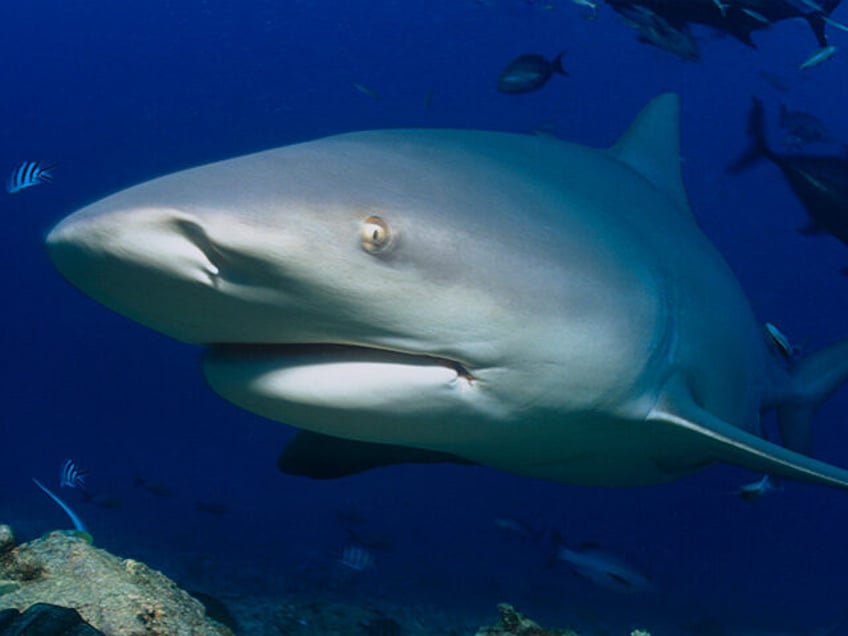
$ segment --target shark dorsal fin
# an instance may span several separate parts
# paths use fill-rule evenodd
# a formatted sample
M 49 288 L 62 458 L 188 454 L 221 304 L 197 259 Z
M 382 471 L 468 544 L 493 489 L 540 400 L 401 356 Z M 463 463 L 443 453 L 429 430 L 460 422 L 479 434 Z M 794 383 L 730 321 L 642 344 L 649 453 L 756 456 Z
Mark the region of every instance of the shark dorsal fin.
M 689 213 L 689 207 L 680 169 L 680 100 L 678 94 L 666 93 L 657 97 L 647 104 L 610 150 L 611 154 L 628 165 L 675 201 L 682 209 Z

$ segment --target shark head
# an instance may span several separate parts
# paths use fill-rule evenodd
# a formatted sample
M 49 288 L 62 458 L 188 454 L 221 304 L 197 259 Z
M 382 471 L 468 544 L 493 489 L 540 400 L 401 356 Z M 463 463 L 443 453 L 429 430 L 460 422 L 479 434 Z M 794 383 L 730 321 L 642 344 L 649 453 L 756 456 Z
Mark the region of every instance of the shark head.
M 84 293 L 124 316 L 174 338 L 208 347 L 202 363 L 209 386 L 227 400 L 262 416 L 327 436 L 437 451 L 526 474 L 583 483 L 645 483 L 668 480 L 715 459 L 717 450 L 679 422 L 645 425 L 665 396 L 668 380 L 682 367 L 699 404 L 735 426 L 749 427 L 761 396 L 738 388 L 761 370 L 762 336 L 733 277 L 693 222 L 679 176 L 676 97 L 664 96 L 647 108 L 611 152 L 548 139 L 477 131 L 398 130 L 351 133 L 223 161 L 161 177 L 100 200 L 62 220 L 46 238 L 50 258 L 61 273 Z M 719 302 L 742 318 L 706 317 L 701 302 Z
M 563 206 L 562 181 L 577 183 L 587 175 L 569 174 L 558 164 L 561 142 L 488 133 L 388 131 L 350 134 L 217 163 L 157 179 L 99 201 L 60 222 L 46 239 L 52 261 L 75 286 L 113 310 L 178 340 L 209 346 L 203 366 L 210 385 L 224 397 L 256 413 L 300 427 L 362 440 L 437 446 L 449 435 L 449 446 L 487 434 L 483 421 L 499 427 L 515 426 L 521 411 L 534 408 L 580 410 L 612 397 L 637 380 L 644 368 L 644 333 L 653 333 L 663 312 L 640 270 L 620 261 L 623 237 L 601 236 L 595 224 L 559 218 Z M 538 163 L 515 170 L 512 155 L 530 151 Z M 611 163 L 602 153 L 584 151 L 595 163 Z M 528 176 L 540 184 L 528 189 Z

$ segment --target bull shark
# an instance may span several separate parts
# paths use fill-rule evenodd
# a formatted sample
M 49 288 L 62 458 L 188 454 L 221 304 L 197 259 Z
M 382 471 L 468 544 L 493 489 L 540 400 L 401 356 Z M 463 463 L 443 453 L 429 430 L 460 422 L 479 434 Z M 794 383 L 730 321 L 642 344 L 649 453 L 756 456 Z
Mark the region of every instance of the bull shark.
M 809 422 L 816 407 L 848 378 L 848 339 L 790 364 L 770 352 L 763 330 L 731 270 L 699 228 L 688 204 L 679 166 L 679 98 L 668 93 L 652 101 L 611 149 L 595 149 L 550 138 L 473 130 L 382 130 L 348 133 L 214 163 L 160 177 L 106 197 L 61 220 L 45 239 L 50 259 L 72 284 L 110 309 L 175 339 L 207 347 L 201 363 L 207 382 L 223 398 L 251 412 L 299 428 L 300 472 L 310 474 L 313 459 L 325 474 L 346 471 L 326 466 L 334 443 L 338 462 L 372 454 L 348 472 L 404 460 L 407 448 L 417 461 L 453 460 L 481 464 L 533 477 L 585 485 L 631 485 L 667 482 L 719 461 L 761 472 L 848 489 L 848 471 L 808 457 Z M 778 408 L 784 445 L 763 439 L 760 416 Z

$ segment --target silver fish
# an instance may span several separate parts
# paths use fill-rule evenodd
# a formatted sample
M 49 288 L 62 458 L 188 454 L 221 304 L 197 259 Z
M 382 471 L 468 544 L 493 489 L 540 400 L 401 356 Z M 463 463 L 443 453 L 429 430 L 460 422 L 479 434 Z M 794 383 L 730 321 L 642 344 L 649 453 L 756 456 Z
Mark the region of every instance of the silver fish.
M 760 479 L 756 481 L 742 485 L 734 494 L 748 503 L 756 503 L 761 497 L 769 492 L 782 490 L 782 486 L 779 485 L 767 474 Z
M 799 67 L 800 70 L 804 70 L 818 65 L 828 60 L 837 52 L 837 46 L 830 45 L 817 50 L 808 57 Z
M 785 360 L 790 361 L 798 355 L 799 349 L 791 344 L 789 340 L 786 336 L 780 329 L 770 322 L 766 322 L 764 326 L 767 336 L 767 341 L 771 348 L 775 349 Z
M 572 548 L 562 544 L 556 554 L 557 559 L 566 563 L 574 572 L 588 580 L 604 588 L 616 591 L 630 593 L 647 592 L 653 590 L 653 585 L 649 579 L 634 567 L 616 555 L 594 544 L 585 544 Z

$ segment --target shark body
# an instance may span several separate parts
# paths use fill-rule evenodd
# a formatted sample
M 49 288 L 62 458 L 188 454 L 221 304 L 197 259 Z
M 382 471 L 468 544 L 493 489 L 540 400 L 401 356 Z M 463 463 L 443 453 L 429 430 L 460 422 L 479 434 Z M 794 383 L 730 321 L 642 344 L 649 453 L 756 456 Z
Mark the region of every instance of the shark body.
M 358 447 L 401 448 L 488 465 L 521 474 L 578 484 L 623 485 L 666 482 L 715 462 L 730 462 L 766 473 L 848 488 L 848 472 L 805 456 L 811 412 L 848 377 L 848 343 L 841 342 L 790 367 L 770 353 L 761 328 L 729 267 L 699 229 L 688 207 L 679 167 L 679 99 L 669 94 L 655 99 L 609 151 L 543 138 L 481 131 L 403 130 L 350 133 L 219 162 L 162 177 L 107 197 L 62 220 L 47 237 L 50 258 L 68 280 L 107 307 L 178 340 L 209 346 L 202 365 L 209 385 L 222 397 L 256 414 Z M 787 448 L 761 438 L 760 415 L 778 407 Z
M 802 18 L 807 21 L 819 45 L 823 48 L 829 46 L 825 30 L 826 24 L 832 21 L 829 16 L 839 5 L 842 0 L 735 0 L 731 1 L 717 0 L 607 0 L 608 4 L 616 11 L 625 15 L 635 7 L 643 7 L 668 21 L 675 28 L 686 31 L 689 24 L 701 24 L 731 35 L 748 46 L 755 46 L 751 36 L 754 31 L 766 28 L 777 22 L 789 19 Z

